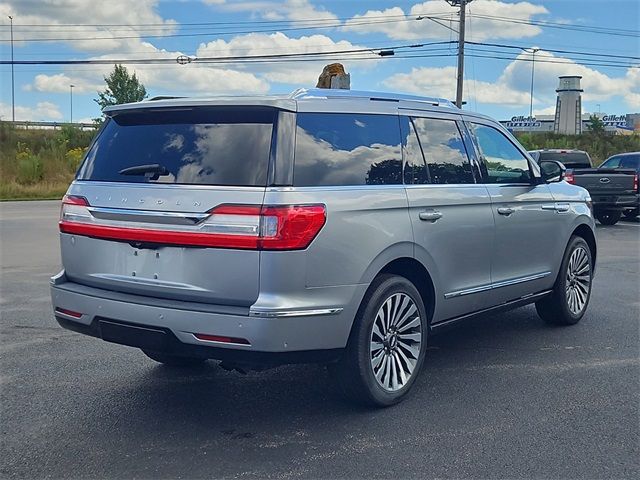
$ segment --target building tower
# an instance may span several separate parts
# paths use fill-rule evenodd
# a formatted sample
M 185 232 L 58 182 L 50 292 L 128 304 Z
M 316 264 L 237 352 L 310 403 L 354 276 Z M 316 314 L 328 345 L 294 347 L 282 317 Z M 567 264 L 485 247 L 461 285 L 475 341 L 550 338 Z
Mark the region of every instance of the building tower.
M 573 135 L 582 133 L 582 121 L 581 94 L 583 91 L 580 86 L 581 76 L 559 76 L 559 86 L 556 90 L 557 94 L 557 100 L 555 113 L 554 132 L 556 133 Z

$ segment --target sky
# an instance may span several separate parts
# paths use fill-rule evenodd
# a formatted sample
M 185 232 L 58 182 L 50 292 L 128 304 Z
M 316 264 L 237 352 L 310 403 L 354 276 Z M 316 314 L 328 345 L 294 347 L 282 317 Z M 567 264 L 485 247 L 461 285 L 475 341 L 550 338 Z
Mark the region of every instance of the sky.
M 455 95 L 456 69 L 458 10 L 445 1 L 359 0 L 0 0 L 0 61 L 11 60 L 9 15 L 13 17 L 14 60 L 166 59 L 170 63 L 125 65 L 140 78 L 150 96 L 161 95 L 197 96 L 287 93 L 301 87 L 313 88 L 324 65 L 339 60 L 351 75 L 351 89 L 400 92 L 453 99 Z M 532 68 L 535 64 L 533 106 L 534 115 L 553 114 L 559 75 L 582 75 L 583 112 L 603 112 L 616 115 L 640 112 L 640 0 L 551 0 L 547 1 L 473 0 L 467 7 L 467 45 L 464 92 L 465 109 L 481 112 L 502 120 L 529 113 Z M 46 121 L 69 121 L 73 101 L 73 120 L 87 122 L 101 114 L 95 100 L 113 63 L 86 65 L 15 65 L 15 107 L 17 120 Z M 11 66 L 0 64 L 0 119 L 11 120 Z M 272 59 L 206 64 L 205 58 L 328 52 L 343 52 L 333 55 Z M 174 61 L 180 54 L 195 58 L 190 64 L 180 65 Z M 378 56 L 380 49 L 393 50 L 394 56 Z

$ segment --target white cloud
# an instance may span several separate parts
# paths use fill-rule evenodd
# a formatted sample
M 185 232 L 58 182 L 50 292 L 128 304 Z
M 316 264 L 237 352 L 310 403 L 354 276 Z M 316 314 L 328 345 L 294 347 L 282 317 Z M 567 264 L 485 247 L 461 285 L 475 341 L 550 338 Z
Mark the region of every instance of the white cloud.
M 314 20 L 318 19 L 327 20 L 337 20 L 337 16 L 322 7 L 316 7 L 308 0 L 287 0 L 283 1 L 267 0 L 238 0 L 230 2 L 226 2 L 223 0 L 204 0 L 205 3 L 215 5 L 219 8 L 227 11 L 238 12 L 248 12 L 255 17 L 261 17 L 270 20 Z
M 548 115 L 554 115 L 556 109 L 555 105 L 551 105 L 553 106 L 549 106 L 542 108 L 534 109 L 533 111 L 533 115 L 535 116 Z
M 57 93 L 68 93 L 70 90 L 70 85 L 74 85 L 74 93 L 82 94 L 80 93 L 95 92 L 104 86 L 97 83 L 93 83 L 86 79 L 75 76 L 74 79 L 63 73 L 53 75 L 39 74 L 35 76 L 32 84 L 28 84 L 23 87 L 23 90 L 30 91 Z
M 428 96 L 435 96 L 450 99 L 455 98 L 456 80 L 456 67 L 422 67 L 413 69 L 408 73 L 396 73 L 384 81 L 385 85 L 397 90 Z M 495 83 L 466 79 L 465 84 L 466 93 L 465 98 L 469 99 L 469 91 L 477 97 L 477 102 L 488 104 L 517 105 L 529 104 L 529 94 Z
M 607 100 L 617 96 L 622 97 L 629 106 L 634 107 L 634 101 L 640 93 L 640 72 L 636 69 L 628 69 L 624 76 L 616 77 L 609 76 L 591 67 L 578 64 L 571 60 L 557 56 L 552 53 L 541 50 L 536 54 L 535 75 L 535 88 L 534 101 L 548 104 L 555 104 L 556 90 L 558 86 L 558 77 L 564 75 L 577 75 L 582 76 L 581 85 L 584 90 L 583 100 L 588 101 Z M 513 61 L 506 68 L 497 82 L 509 89 L 528 90 L 531 79 L 531 62 Z M 517 58 L 531 58 L 527 53 L 521 53 Z M 538 60 L 545 60 L 559 63 L 547 63 Z
M 541 50 L 536 55 L 534 95 L 534 103 L 539 106 L 544 105 L 549 107 L 535 110 L 540 114 L 553 113 L 559 76 L 564 75 L 582 75 L 583 101 L 608 100 L 619 95 L 632 108 L 640 108 L 640 72 L 636 69 L 629 69 L 624 76 L 612 77 L 589 67 L 577 64 L 572 61 Z M 513 60 L 493 83 L 465 78 L 464 97 L 467 101 L 474 100 L 479 103 L 509 106 L 527 106 L 530 102 L 531 62 Z M 383 82 L 386 86 L 399 90 L 430 96 L 440 96 L 450 99 L 455 97 L 456 67 L 431 68 L 413 68 L 410 72 L 394 74 Z M 520 53 L 519 58 L 531 58 L 528 53 Z M 561 63 L 547 63 L 542 60 Z
M 54 103 L 45 101 L 46 102 L 38 102 L 35 107 L 29 107 L 20 105 L 16 105 L 15 110 L 15 114 L 16 120 L 29 121 L 53 121 L 62 119 L 63 115 L 60 111 L 58 106 Z M 3 120 L 10 120 L 12 117 L 12 107 L 10 104 L 0 103 L 0 118 Z
M 382 33 L 395 40 L 414 40 L 433 39 L 448 40 L 452 35 L 450 28 L 458 30 L 457 12 L 443 1 L 431 0 L 413 5 L 407 13 L 401 7 L 394 7 L 383 10 L 370 10 L 361 15 L 356 15 L 345 23 L 345 30 L 364 34 Z M 487 18 L 478 18 L 470 15 L 467 20 L 467 40 L 472 41 L 483 41 L 489 39 L 524 38 L 533 37 L 541 33 L 541 29 L 536 26 L 505 22 Z M 509 3 L 496 0 L 477 0 L 467 7 L 470 14 L 507 17 L 525 20 L 529 20 L 536 15 L 547 14 L 548 10 L 543 6 L 525 2 Z M 441 25 L 428 19 L 416 20 L 420 16 L 437 16 Z M 413 18 L 403 20 L 400 16 L 407 14 Z
M 197 53 L 198 57 L 247 55 L 251 56 L 264 55 L 278 53 L 297 53 L 339 51 L 358 49 L 362 47 L 343 40 L 337 42 L 324 35 L 303 36 L 299 38 L 290 38 L 281 32 L 270 34 L 256 33 L 234 37 L 230 40 L 219 39 L 199 46 Z M 248 64 L 234 68 L 255 72 L 271 82 L 298 84 L 302 86 L 314 86 L 324 65 L 333 61 L 325 59 L 315 62 L 281 63 L 275 62 Z M 362 61 L 353 62 L 355 69 L 365 69 L 371 66 L 370 62 Z M 348 61 L 343 61 L 348 71 L 350 66 Z
M 14 1 L 0 2 L 0 16 L 5 18 L 9 15 L 14 16 L 14 36 L 16 48 L 23 45 L 22 39 L 42 39 L 46 38 L 61 39 L 56 41 L 67 42 L 74 48 L 85 51 L 133 51 L 139 42 L 139 32 L 132 25 L 157 24 L 166 28 L 154 27 L 153 35 L 162 35 L 172 33 L 177 25 L 174 20 L 164 19 L 155 11 L 159 0 L 115 0 L 101 1 L 79 0 L 56 0 Z M 36 25 L 40 28 L 21 29 L 20 24 Z M 106 25 L 102 27 L 84 25 L 80 26 L 72 26 L 68 24 L 88 24 L 86 23 Z M 117 39 L 123 36 L 134 37 L 129 39 Z M 8 32 L 4 30 L 6 38 L 3 34 L 3 39 L 8 38 Z M 105 26 L 110 24 L 118 26 Z

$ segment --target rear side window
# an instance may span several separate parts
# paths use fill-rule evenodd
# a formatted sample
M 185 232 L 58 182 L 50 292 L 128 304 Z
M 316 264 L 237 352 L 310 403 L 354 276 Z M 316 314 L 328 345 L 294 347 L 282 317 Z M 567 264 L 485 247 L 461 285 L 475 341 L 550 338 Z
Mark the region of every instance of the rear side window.
M 119 113 L 110 119 L 88 153 L 86 158 L 77 175 L 78 180 L 117 182 L 191 184 L 247 186 L 262 186 L 266 185 L 274 121 L 277 110 L 265 108 L 197 108 L 151 109 Z
M 462 138 L 455 121 L 442 119 L 418 118 L 412 118 L 429 172 L 430 184 L 461 184 L 474 183 L 472 169 Z
M 297 121 L 294 174 L 294 185 L 299 186 L 387 185 L 392 184 L 402 184 L 402 164 L 399 122 L 398 116 L 355 114 L 297 113 Z
M 526 158 L 505 135 L 495 128 L 479 124 L 471 123 L 470 128 L 473 136 L 474 136 L 483 160 L 486 164 L 487 172 L 486 182 L 495 184 L 500 183 L 530 183 L 531 176 L 528 162 Z

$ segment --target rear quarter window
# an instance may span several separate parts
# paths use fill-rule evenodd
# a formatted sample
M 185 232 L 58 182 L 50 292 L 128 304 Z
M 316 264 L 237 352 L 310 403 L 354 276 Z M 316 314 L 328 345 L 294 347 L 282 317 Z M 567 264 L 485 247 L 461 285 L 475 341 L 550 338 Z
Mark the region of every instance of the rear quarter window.
M 299 186 L 387 185 L 392 184 L 402 184 L 402 162 L 400 133 L 398 116 L 388 115 L 305 113 L 298 113 L 297 119 L 294 176 L 294 185 Z
M 274 121 L 277 110 L 265 108 L 213 108 L 198 107 L 175 109 L 152 109 L 118 113 L 110 119 L 90 149 L 77 175 L 78 180 L 116 182 L 192 184 L 246 186 L 262 186 L 266 185 Z M 132 166 L 158 165 L 164 168 L 162 174 L 156 176 L 143 172 L 131 173 Z M 121 173 L 128 168 L 130 173 Z

